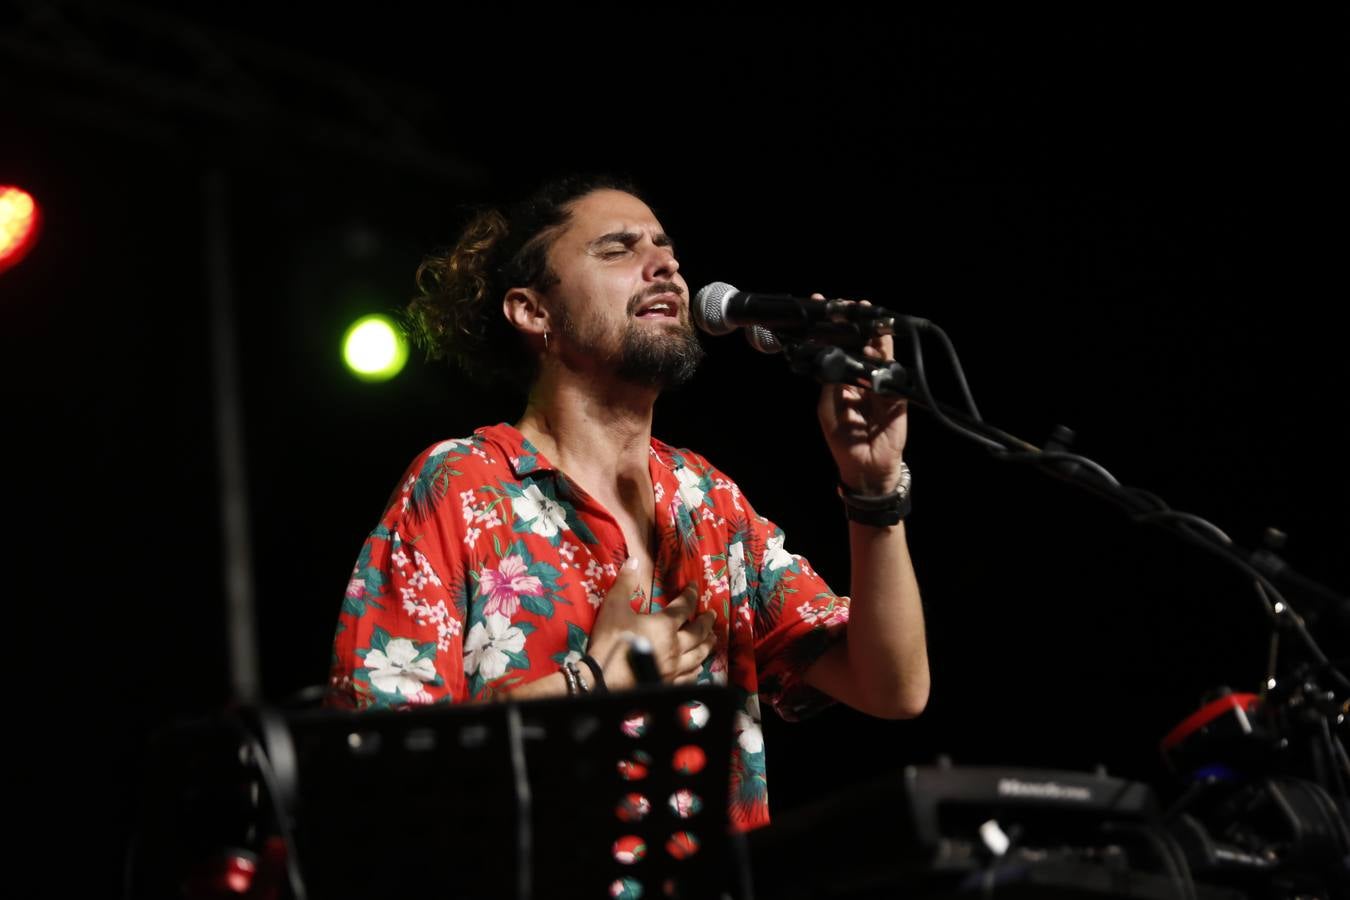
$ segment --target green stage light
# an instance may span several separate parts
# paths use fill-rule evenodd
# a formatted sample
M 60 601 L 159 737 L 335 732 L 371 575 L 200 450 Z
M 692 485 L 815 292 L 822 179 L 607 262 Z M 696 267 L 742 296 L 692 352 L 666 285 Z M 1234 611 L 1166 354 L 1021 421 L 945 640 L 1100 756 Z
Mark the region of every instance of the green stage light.
M 366 381 L 384 381 L 395 377 L 405 365 L 408 355 L 407 341 L 399 328 L 386 315 L 372 314 L 360 318 L 348 328 L 343 340 L 343 357 L 347 366 L 356 377 Z

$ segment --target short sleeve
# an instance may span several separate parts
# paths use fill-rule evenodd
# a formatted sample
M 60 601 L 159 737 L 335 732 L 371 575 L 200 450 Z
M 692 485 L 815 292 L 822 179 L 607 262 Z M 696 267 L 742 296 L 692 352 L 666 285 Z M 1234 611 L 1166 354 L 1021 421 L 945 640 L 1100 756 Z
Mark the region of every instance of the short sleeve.
M 462 633 L 466 608 L 459 522 L 437 491 L 446 454 L 437 445 L 420 455 L 408 470 L 383 517 L 362 546 L 342 601 L 335 637 L 325 706 L 359 709 L 457 701 L 465 696 Z
M 804 718 L 835 702 L 832 698 L 805 683 L 804 674 L 833 644 L 844 637 L 849 615 L 849 597 L 836 594 L 804 557 L 791 553 L 786 547 L 786 538 L 781 528 L 758 514 L 742 495 L 738 502 L 746 514 L 746 539 L 740 547 L 733 543 L 728 553 L 746 556 L 730 570 L 743 566 L 747 577 L 760 698 L 788 721 Z

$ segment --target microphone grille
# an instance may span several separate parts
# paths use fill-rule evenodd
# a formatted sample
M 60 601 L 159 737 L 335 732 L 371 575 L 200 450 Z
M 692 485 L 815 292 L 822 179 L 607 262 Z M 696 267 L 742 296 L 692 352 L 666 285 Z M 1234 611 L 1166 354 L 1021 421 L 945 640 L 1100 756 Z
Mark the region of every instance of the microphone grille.
M 783 345 L 776 335 L 768 329 L 757 325 L 746 328 L 746 339 L 756 351 L 767 354 L 775 354 L 783 351 Z
M 736 326 L 726 323 L 725 311 L 726 305 L 731 296 L 737 292 L 733 286 L 722 282 L 713 282 L 700 289 L 696 294 L 692 310 L 695 321 L 699 328 L 712 335 L 724 335 L 734 331 Z

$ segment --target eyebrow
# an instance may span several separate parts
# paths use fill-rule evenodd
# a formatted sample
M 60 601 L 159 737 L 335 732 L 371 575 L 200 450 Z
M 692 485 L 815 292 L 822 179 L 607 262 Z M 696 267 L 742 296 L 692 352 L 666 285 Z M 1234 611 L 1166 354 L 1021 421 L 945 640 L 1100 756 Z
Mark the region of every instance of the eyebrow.
M 588 250 L 595 250 L 608 244 L 619 243 L 626 245 L 634 244 L 641 239 L 642 234 L 632 231 L 621 231 L 608 233 L 592 240 L 586 245 Z M 669 236 L 662 232 L 654 234 L 652 240 L 654 245 L 668 247 L 674 250 L 674 242 Z

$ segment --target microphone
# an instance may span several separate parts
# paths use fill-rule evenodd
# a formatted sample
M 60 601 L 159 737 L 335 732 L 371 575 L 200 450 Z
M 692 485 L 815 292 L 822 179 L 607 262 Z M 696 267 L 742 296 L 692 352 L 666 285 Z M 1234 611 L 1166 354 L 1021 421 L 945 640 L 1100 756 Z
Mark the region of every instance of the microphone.
M 894 333 L 897 323 L 910 324 L 911 318 L 877 306 L 866 306 L 845 301 L 795 297 L 790 295 L 743 292 L 726 283 L 714 282 L 697 291 L 692 307 L 694 320 L 700 329 L 712 335 L 726 335 L 740 327 L 748 328 L 747 339 L 760 352 L 775 353 L 782 349 L 781 338 L 822 340 L 843 346 L 861 347 L 871 336 Z
M 625 632 L 623 636 L 628 644 L 627 661 L 638 686 L 661 684 L 660 673 L 654 658 L 653 647 L 650 641 L 643 636 Z
M 756 351 L 770 355 L 783 352 L 784 348 L 783 344 L 772 331 L 759 325 L 754 325 L 746 329 L 746 339 Z
M 871 335 L 865 332 L 855 323 L 821 322 L 803 329 L 792 329 L 780 328 L 775 331 L 760 325 L 747 326 L 745 330 L 745 338 L 755 350 L 767 354 L 783 352 L 785 344 L 805 340 L 837 346 L 852 350 L 859 350 L 868 343 Z M 876 333 L 891 333 L 888 331 L 879 331 Z
M 742 292 L 731 285 L 721 282 L 714 282 L 703 287 L 696 293 L 692 311 L 696 324 L 705 332 L 718 336 L 728 334 L 740 327 L 759 325 L 771 329 L 804 327 L 827 318 L 826 308 L 828 301 L 786 295 Z

